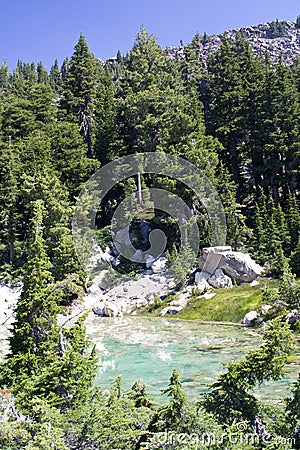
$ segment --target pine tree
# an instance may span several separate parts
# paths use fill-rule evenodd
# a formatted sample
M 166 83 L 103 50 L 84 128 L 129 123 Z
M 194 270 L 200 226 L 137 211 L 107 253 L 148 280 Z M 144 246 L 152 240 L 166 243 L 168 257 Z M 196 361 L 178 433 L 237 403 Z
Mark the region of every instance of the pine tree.
M 230 362 L 227 366 L 227 372 L 219 376 L 218 380 L 211 386 L 211 392 L 204 394 L 200 405 L 209 413 L 213 414 L 219 423 L 227 424 L 231 424 L 235 421 L 239 422 L 244 420 L 252 424 L 259 413 L 258 401 L 249 391 L 253 390 L 256 384 L 272 379 L 277 380 L 281 378 L 284 374 L 283 368 L 293 348 L 293 341 L 292 332 L 286 323 L 282 324 L 280 319 L 275 319 L 270 324 L 264 334 L 264 343 L 259 349 L 248 352 L 244 360 Z
M 1 264 L 6 263 L 11 265 L 14 264 L 16 256 L 16 250 L 18 235 L 17 225 L 18 221 L 17 204 L 18 206 L 18 179 L 20 172 L 20 166 L 19 157 L 17 149 L 14 148 L 10 140 L 6 145 L 1 144 L 0 149 L 0 172 L 1 176 L 0 195 L 0 209 L 1 213 L 0 217 L 1 229 L 0 235 L 1 249 Z
M 100 66 L 99 71 L 99 83 L 97 89 L 95 100 L 95 124 L 94 129 L 95 149 L 95 153 L 99 161 L 103 164 L 107 163 L 109 159 L 109 153 L 111 144 L 115 138 L 116 131 L 115 126 L 116 111 L 115 98 L 116 89 L 115 88 L 112 79 L 112 75 L 107 66 L 104 71 Z
M 60 106 L 65 115 L 77 122 L 81 133 L 87 146 L 87 153 L 90 158 L 93 154 L 92 129 L 92 123 L 94 118 L 96 89 L 98 81 L 98 74 L 97 62 L 93 55 L 89 50 L 84 36 L 81 34 L 74 50 L 64 81 Z
M 193 422 L 194 417 L 191 410 L 188 405 L 186 396 L 182 388 L 179 372 L 175 369 L 174 369 L 170 378 L 169 387 L 162 393 L 166 393 L 170 398 L 168 405 L 159 409 L 154 415 L 149 425 L 149 430 L 153 432 L 166 431 L 166 430 L 170 431 L 174 430 L 178 433 L 188 433 Z
M 286 220 L 290 236 L 291 236 L 289 252 L 290 253 L 295 250 L 296 246 L 297 246 L 300 235 L 300 210 L 299 203 L 296 197 L 289 195 L 287 202 L 286 213 Z
M 300 275 L 300 237 L 297 245 L 294 250 L 295 251 L 292 251 L 290 258 L 290 265 L 293 272 L 299 277 Z
M 14 323 L 13 335 L 10 340 L 11 351 L 13 356 L 30 354 L 42 356 L 46 350 L 49 336 L 56 325 L 56 321 L 55 314 L 58 312 L 57 307 L 50 296 L 49 286 L 53 280 L 51 272 L 51 263 L 47 256 L 45 249 L 45 244 L 43 238 L 43 214 L 44 206 L 42 200 L 36 200 L 33 205 L 33 214 L 31 232 L 30 245 L 22 295 L 18 305 L 15 325 Z
M 52 66 L 51 65 L 49 76 L 49 81 L 50 85 L 54 92 L 58 93 L 57 94 L 61 92 L 62 82 L 62 75 L 59 69 L 58 62 L 57 58 Z
M 48 73 L 43 66 L 42 62 L 39 62 L 37 65 L 37 82 L 40 83 L 45 84 L 49 84 L 49 77 Z
M 240 204 L 242 192 L 243 180 L 241 169 L 245 164 L 247 153 L 249 105 L 250 96 L 256 82 L 256 68 L 252 53 L 249 44 L 242 36 L 238 35 L 233 43 L 224 37 L 219 48 L 212 56 L 209 61 L 208 68 L 208 93 L 206 94 L 208 103 L 207 108 L 207 121 L 208 131 L 215 136 L 218 137 L 224 148 L 220 153 L 220 159 L 231 173 L 237 189 L 237 200 Z
M 257 123 L 255 131 L 251 134 L 251 141 L 249 145 L 257 149 L 255 155 L 259 155 L 257 159 L 253 161 L 254 171 L 264 190 L 272 195 L 276 205 L 287 198 L 289 192 L 294 196 L 297 189 L 298 180 L 297 173 L 297 157 L 299 145 L 299 108 L 298 95 L 296 91 L 296 87 L 292 77 L 291 69 L 285 66 L 282 60 L 273 68 L 267 57 L 265 64 L 263 84 L 261 88 L 257 103 L 256 119 Z M 279 197 L 282 191 L 283 199 Z
M 5 89 L 9 87 L 10 81 L 10 75 L 9 68 L 6 61 L 4 61 L 1 66 L 0 69 L 0 89 Z
M 290 429 L 293 434 L 294 432 L 295 441 L 294 448 L 299 448 L 300 444 L 300 375 L 299 373 L 298 378 L 292 387 L 292 394 L 294 395 L 286 400 L 286 410 L 288 418 L 287 422 Z
M 62 183 L 68 190 L 70 195 L 70 199 L 73 204 L 74 198 L 78 195 L 84 183 L 99 166 L 99 162 L 93 159 L 87 158 L 85 144 L 76 124 L 69 122 L 61 121 L 53 124 L 48 128 L 47 133 L 50 139 L 50 160 L 56 171 L 57 175 Z

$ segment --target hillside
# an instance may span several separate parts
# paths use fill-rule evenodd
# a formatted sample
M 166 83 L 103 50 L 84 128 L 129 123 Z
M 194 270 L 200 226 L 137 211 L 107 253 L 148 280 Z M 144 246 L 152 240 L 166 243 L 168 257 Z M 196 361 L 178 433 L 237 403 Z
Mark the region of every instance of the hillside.
M 233 30 L 228 30 L 221 34 L 208 36 L 201 36 L 201 57 L 205 63 L 208 56 L 216 51 L 219 47 L 223 36 L 230 39 L 235 38 L 238 33 L 243 34 L 247 39 L 256 54 L 263 55 L 268 51 L 272 62 L 277 62 L 281 54 L 286 64 L 290 65 L 294 62 L 296 57 L 300 54 L 300 28 L 296 22 L 286 21 L 273 21 L 273 22 L 240 28 Z M 168 55 L 174 57 L 184 58 L 184 45 L 177 47 L 167 47 L 166 51 Z

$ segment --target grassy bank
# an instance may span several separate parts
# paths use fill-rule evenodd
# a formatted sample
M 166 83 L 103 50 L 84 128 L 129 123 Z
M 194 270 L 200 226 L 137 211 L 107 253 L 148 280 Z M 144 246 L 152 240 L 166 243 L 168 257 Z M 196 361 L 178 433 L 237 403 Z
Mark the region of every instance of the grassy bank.
M 216 295 L 210 299 L 206 299 L 200 296 L 193 296 L 187 307 L 181 312 L 177 314 L 177 317 L 181 319 L 199 319 L 207 321 L 216 321 L 242 323 L 241 322 L 246 313 L 252 310 L 260 309 L 262 302 L 262 286 L 258 286 L 252 287 L 248 285 L 244 285 L 235 287 L 229 290 L 225 289 L 215 290 Z
M 259 285 L 252 287 L 248 284 L 239 286 L 235 286 L 231 289 L 214 289 L 215 296 L 211 298 L 207 299 L 199 295 L 193 295 L 190 300 L 188 306 L 174 316 L 181 320 L 197 320 L 222 322 L 241 323 L 246 313 L 252 310 L 260 310 L 263 303 L 262 299 L 264 286 L 267 284 L 274 288 L 278 285 L 278 281 L 261 280 Z M 153 316 L 159 316 L 160 312 L 164 307 L 168 306 L 175 297 L 170 295 L 166 300 L 144 312 L 144 314 Z

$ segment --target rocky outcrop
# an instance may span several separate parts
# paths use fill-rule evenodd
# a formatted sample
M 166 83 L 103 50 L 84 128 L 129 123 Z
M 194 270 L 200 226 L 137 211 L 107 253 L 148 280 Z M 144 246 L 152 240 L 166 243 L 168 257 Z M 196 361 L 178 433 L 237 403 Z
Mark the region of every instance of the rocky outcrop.
M 89 288 L 89 292 L 85 299 L 86 304 L 92 308 L 95 314 L 111 317 L 125 313 L 129 314 L 137 308 L 151 304 L 155 299 L 155 297 L 161 297 L 166 295 L 174 288 L 174 283 L 172 279 L 168 279 L 162 274 L 156 274 L 152 273 L 146 275 L 142 275 L 137 279 L 128 280 L 106 291 L 102 291 L 97 284 L 97 279 L 94 279 L 94 286 Z M 93 293 L 99 293 L 95 297 Z
M 224 273 L 226 275 L 238 283 L 245 282 L 251 282 L 261 275 L 263 271 L 262 267 L 255 263 L 249 254 L 232 251 L 231 247 L 209 247 L 203 249 L 203 255 L 199 260 L 199 266 L 202 271 L 211 274 L 216 279 L 216 270 L 221 269 Z M 218 278 L 222 274 L 218 272 Z M 207 281 L 211 284 L 210 280 Z
M 223 36 L 229 39 L 233 39 L 238 33 L 242 33 L 246 37 L 254 51 L 258 55 L 263 55 L 268 52 L 273 63 L 277 62 L 282 54 L 283 59 L 287 65 L 291 65 L 294 61 L 296 56 L 300 54 L 300 29 L 296 27 L 295 22 L 285 21 L 285 31 L 283 36 L 273 38 L 270 32 L 271 23 L 266 23 L 226 31 L 221 34 L 204 37 L 201 41 L 201 58 L 205 64 L 209 55 L 215 52 L 219 47 Z M 184 46 L 180 46 L 178 47 L 166 47 L 166 53 L 172 58 L 184 59 Z

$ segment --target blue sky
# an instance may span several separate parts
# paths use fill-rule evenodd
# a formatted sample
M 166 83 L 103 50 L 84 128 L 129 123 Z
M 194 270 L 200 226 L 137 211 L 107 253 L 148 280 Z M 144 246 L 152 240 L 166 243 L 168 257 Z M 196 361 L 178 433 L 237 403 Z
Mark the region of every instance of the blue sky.
M 1 0 L 0 16 L 1 20 L 0 29 L 0 63 L 5 59 L 12 70 L 20 58 L 23 62 L 41 61 L 49 70 L 56 57 L 62 64 L 63 58 L 71 56 L 81 31 L 85 36 L 90 49 L 96 56 L 105 59 L 116 54 L 117 50 L 126 53 L 132 46 L 136 34 L 143 23 L 149 32 L 154 34 L 162 47 L 169 45 L 178 45 L 181 39 L 187 44 L 197 32 L 201 33 L 216 34 L 225 30 L 270 21 L 277 18 L 294 21 L 300 13 L 300 0 L 197 0 L 159 0 L 145 1 L 130 0 L 126 1 L 114 0 Z

